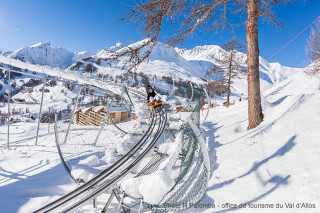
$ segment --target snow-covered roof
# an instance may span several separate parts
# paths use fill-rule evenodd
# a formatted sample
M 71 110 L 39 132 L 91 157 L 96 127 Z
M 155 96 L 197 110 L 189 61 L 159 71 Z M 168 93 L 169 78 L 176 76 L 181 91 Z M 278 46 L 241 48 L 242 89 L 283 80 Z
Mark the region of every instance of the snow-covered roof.
M 92 110 L 92 107 L 86 107 L 88 108 L 83 108 L 81 109 L 83 113 L 85 113 L 90 110 Z
M 100 110 L 105 109 L 106 111 L 106 107 L 104 106 L 94 106 L 96 107 L 92 107 L 80 108 L 75 111 L 75 113 L 81 111 L 82 113 L 86 113 L 87 111 L 92 110 L 95 112 L 99 112 Z M 110 110 L 110 112 L 127 112 L 127 109 L 124 107 L 112 107 Z
M 80 108 L 78 109 L 73 113 L 83 112 L 82 111 L 82 109 Z
M 13 99 L 18 99 L 25 100 L 26 103 L 36 103 L 35 99 L 36 100 L 39 100 L 34 98 L 33 98 L 30 93 L 19 93 L 15 95 L 14 94 Z
M 97 106 L 93 108 L 93 111 L 96 112 L 101 111 L 99 110 L 105 109 L 105 110 L 107 109 L 103 106 Z

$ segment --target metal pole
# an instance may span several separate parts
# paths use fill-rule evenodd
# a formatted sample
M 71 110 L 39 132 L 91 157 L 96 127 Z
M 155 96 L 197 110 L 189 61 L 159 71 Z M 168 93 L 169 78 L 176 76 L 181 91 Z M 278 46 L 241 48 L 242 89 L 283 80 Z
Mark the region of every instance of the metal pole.
M 113 100 L 113 96 L 111 99 L 108 99 L 107 108 L 106 114 L 103 121 L 100 125 L 100 128 L 95 140 L 94 145 L 96 145 L 99 137 L 103 128 L 108 117 L 109 111 L 111 107 L 110 101 L 112 104 Z
M 169 99 L 174 92 L 175 88 L 175 83 L 173 78 L 172 83 L 173 81 L 173 87 L 171 92 L 167 98 L 167 101 Z
M 141 198 L 139 206 L 138 213 L 141 213 L 143 205 L 142 206 L 143 202 L 143 198 L 142 200 Z
M 206 89 L 205 88 L 203 89 L 206 95 L 207 99 L 207 105 L 208 103 L 206 115 L 204 119 L 201 123 L 200 125 L 202 125 L 207 119 L 209 112 L 210 107 L 210 103 L 209 96 Z
M 108 208 L 111 203 L 111 202 L 115 195 L 115 193 L 113 190 L 105 206 L 101 212 L 102 213 L 106 213 Z
M 66 130 L 66 135 L 64 141 L 63 145 L 64 144 L 66 143 L 70 128 L 72 121 L 73 123 L 75 109 L 77 108 L 78 101 L 80 93 L 81 93 L 82 87 L 80 87 L 79 91 L 76 98 L 76 102 L 75 102 L 71 117 L 71 119 L 68 125 L 67 132 Z
M 36 140 L 35 145 L 39 144 L 38 143 L 38 139 L 40 124 L 42 112 L 43 100 L 45 87 L 46 81 L 47 80 L 45 77 L 43 85 L 42 90 L 41 100 L 39 113 L 38 120 L 37 131 L 36 136 Z
M 48 117 L 49 115 L 48 126 L 48 133 L 50 133 L 50 125 L 51 120 L 51 116 L 50 112 L 51 114 L 50 109 L 51 109 L 49 106 L 49 113 Z
M 117 212 L 117 213 L 121 213 L 120 212 L 123 202 L 125 196 L 124 192 L 123 192 L 119 205 Z
M 153 84 L 152 88 L 155 89 L 156 82 L 155 77 L 154 75 L 153 80 Z
M 96 210 L 97 208 L 97 198 L 94 198 L 93 201 L 93 206 Z
M 191 82 L 189 82 L 191 87 L 192 93 L 190 100 L 190 103 L 193 99 L 194 93 L 193 86 Z
M 11 87 L 10 82 L 11 84 L 11 72 L 9 69 L 8 74 L 9 74 L 8 79 L 8 101 L 7 99 L 8 105 L 8 125 L 7 140 L 7 147 L 9 150 L 10 134 L 10 99 Z
M 126 93 L 128 97 L 130 102 L 131 102 L 132 105 L 134 105 L 128 91 L 126 86 L 123 86 L 123 89 L 125 93 Z

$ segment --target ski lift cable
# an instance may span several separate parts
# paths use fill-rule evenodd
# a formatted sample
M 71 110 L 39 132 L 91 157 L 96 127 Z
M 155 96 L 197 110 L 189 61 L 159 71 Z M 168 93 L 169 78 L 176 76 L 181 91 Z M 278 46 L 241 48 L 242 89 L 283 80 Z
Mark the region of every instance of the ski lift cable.
M 281 51 L 287 46 L 291 43 L 305 31 L 314 23 L 319 19 L 320 19 L 320 16 L 319 16 L 313 21 L 305 28 L 298 34 L 292 39 L 282 47 L 276 52 L 267 59 L 267 61 L 269 60 Z

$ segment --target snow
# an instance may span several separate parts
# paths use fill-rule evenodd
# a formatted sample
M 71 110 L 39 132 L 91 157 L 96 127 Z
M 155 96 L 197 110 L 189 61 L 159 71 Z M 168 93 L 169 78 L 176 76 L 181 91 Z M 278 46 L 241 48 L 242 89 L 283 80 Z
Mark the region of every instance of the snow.
M 247 102 L 243 101 L 228 108 L 222 107 L 213 108 L 202 130 L 209 147 L 209 154 L 212 166 L 210 179 L 207 193 L 200 204 L 215 203 L 215 211 L 226 211 L 230 208 L 222 204 L 248 204 L 246 209 L 239 208 L 237 212 L 319 212 L 320 204 L 320 194 L 318 190 L 320 183 L 320 169 L 318 163 L 320 159 L 319 153 L 320 149 L 319 141 L 320 123 L 320 112 L 319 103 L 320 93 L 318 89 L 319 79 L 311 77 L 301 72 L 291 76 L 271 89 L 265 92 L 264 113 L 265 119 L 257 128 L 247 131 Z M 272 209 L 252 208 L 248 207 L 250 203 L 261 204 L 284 204 L 283 210 L 276 207 Z M 303 203 L 315 204 L 317 208 L 297 208 L 291 209 L 285 207 L 285 203 L 292 203 L 296 205 Z M 193 208 L 185 212 L 212 212 L 212 209 L 199 209 Z
M 136 140 L 134 136 L 129 134 L 127 134 L 123 137 L 122 141 L 119 142 L 116 146 L 116 150 L 119 155 L 124 155 L 129 152 L 131 148 L 137 141 L 134 140 Z
M 112 62 L 112 68 L 106 61 L 101 60 L 99 66 L 97 63 L 98 59 L 102 59 L 107 57 L 114 52 L 122 52 L 129 48 L 118 42 L 115 46 L 91 52 L 85 51 L 77 53 L 73 53 L 66 50 L 61 47 L 57 48 L 52 48 L 49 42 L 44 42 L 33 46 L 20 49 L 11 54 L 10 57 L 29 62 L 22 67 L 42 73 L 76 80 L 82 82 L 91 81 L 91 77 L 99 74 L 112 76 L 113 77 L 121 75 L 125 73 L 126 69 L 122 70 L 122 66 L 124 62 L 125 58 L 121 59 L 117 62 Z M 147 61 L 142 63 L 136 71 L 136 73 L 143 73 L 150 77 L 156 76 L 157 82 L 164 76 L 171 76 L 176 82 L 180 79 L 190 81 L 196 84 L 204 84 L 207 78 L 205 74 L 211 67 L 214 62 L 213 57 L 219 57 L 224 50 L 220 47 L 216 45 L 210 45 L 198 46 L 189 50 L 169 47 L 159 41 L 155 46 L 150 56 Z M 284 80 L 291 75 L 301 71 L 303 69 L 282 66 L 277 63 L 269 63 L 260 56 L 260 85 L 263 92 L 269 89 L 274 85 Z M 235 79 L 232 88 L 232 92 L 243 98 L 247 97 L 247 80 L 245 75 L 240 79 Z M 92 75 L 81 71 L 89 64 L 93 64 L 96 70 Z M 57 67 L 65 69 L 65 70 L 43 68 L 31 66 L 33 64 L 41 64 L 53 67 Z M 12 64 L 12 60 L 0 54 L 0 62 L 7 64 Z M 145 41 L 144 40 L 128 45 L 131 47 L 140 45 Z M 244 63 L 246 59 L 246 54 L 238 52 L 242 56 Z M 19 67 L 23 64 L 14 62 L 13 65 Z M 74 67 L 77 62 L 82 65 Z M 165 88 L 167 85 L 159 85 Z M 84 59 L 89 56 L 91 59 Z M 79 79 L 86 79 L 85 81 Z
M 62 47 L 51 47 L 51 43 L 48 41 L 46 42 L 40 42 L 29 47 L 21 48 L 13 52 L 7 53 L 2 53 L 2 55 L 27 62 L 32 64 L 47 65 L 51 67 L 55 67 L 66 68 L 70 66 L 73 63 L 86 57 L 96 54 L 97 51 L 70 52 Z
M 10 150 L 8 150 L 1 148 L 0 165 L 1 163 L 0 180 L 0 187 L 1 191 L 0 196 L 0 208 L 2 212 L 31 212 L 35 210 L 39 207 L 48 203 L 65 194 L 69 191 L 74 189 L 76 186 L 66 174 L 57 156 L 55 145 L 48 145 L 41 138 L 40 143 L 43 146 L 34 146 L 34 141 L 27 146 L 18 146 Z
M 139 102 L 141 103 L 134 102 L 135 104 L 134 106 L 136 115 L 140 118 L 148 118 L 150 115 L 148 111 L 148 107 L 149 108 L 147 104 L 143 103 Z
M 136 198 L 143 198 L 146 203 L 153 204 L 157 204 L 161 201 L 163 197 L 173 186 L 175 182 L 170 176 L 171 171 L 174 163 L 177 159 L 181 149 L 181 139 L 182 135 L 180 132 L 173 143 L 164 143 L 159 146 L 159 152 L 168 155 L 168 158 L 161 163 L 157 171 L 147 175 L 138 177 L 129 178 L 120 183 L 120 188 L 128 194 Z
M 167 127 L 171 130 L 180 130 L 180 128 L 184 122 L 180 120 L 178 121 L 172 121 L 169 123 L 169 127 Z
M 299 69 L 281 66 L 277 63 L 269 63 L 260 57 L 260 67 L 262 95 L 262 106 L 265 120 L 255 129 L 247 130 L 247 106 L 246 95 L 246 79 L 235 80 L 231 101 L 236 100 L 234 105 L 227 108 L 220 106 L 211 109 L 207 120 L 201 128 L 202 134 L 208 146 L 211 168 L 207 192 L 199 204 L 214 204 L 216 208 L 192 208 L 184 212 L 213 212 L 235 210 L 239 212 L 319 212 L 320 204 L 320 194 L 318 189 L 320 185 L 320 170 L 319 166 L 320 156 L 319 131 L 320 133 L 319 78 L 308 76 Z M 55 145 L 55 138 L 48 124 L 40 124 L 40 133 L 50 133 L 40 137 L 39 146 L 34 146 L 36 123 L 27 123 L 23 120 L 10 126 L 12 149 L 6 150 L 6 136 L 7 126 L 0 126 L 0 143 L 1 147 L 0 162 L 0 209 L 4 212 L 31 212 L 65 194 L 77 187 L 61 165 Z M 86 151 L 81 159 L 73 168 L 72 175 L 89 180 L 114 163 L 132 147 L 141 136 L 133 136 L 120 133 L 112 126 L 108 131 L 100 137 L 96 147 L 89 144 L 98 129 L 88 130 L 87 135 L 82 136 L 75 132 L 70 133 L 75 140 L 83 141 L 82 148 Z M 159 44 L 152 55 L 148 64 L 143 64 L 139 69 L 145 73 L 167 75 L 174 73 L 175 77 L 202 83 L 203 72 L 212 64 L 210 55 L 218 54 L 220 50 L 219 46 L 210 45 L 182 51 L 170 48 L 165 49 Z M 169 176 L 172 164 L 178 156 L 180 148 L 177 139 L 175 143 L 164 143 L 160 145 L 158 151 L 169 156 L 154 173 L 136 178 L 132 174 L 119 183 L 122 190 L 131 195 L 151 204 L 157 204 L 166 192 L 170 190 L 174 182 Z M 81 83 L 89 82 L 94 85 L 118 92 L 121 87 L 109 86 L 78 71 L 70 71 L 38 66 L 0 55 L 0 62 L 34 70 L 40 73 L 77 80 Z M 134 113 L 138 116 L 138 120 L 119 125 L 123 129 L 141 134 L 150 120 L 149 107 L 137 97 L 132 97 L 135 107 Z M 66 107 L 76 95 L 77 91 L 66 91 L 67 95 L 60 93 L 63 85 L 59 83 L 51 88 L 45 99 L 44 111 L 49 107 Z M 257 206 L 261 204 L 293 203 L 295 205 L 303 203 L 315 204 L 316 208 L 278 208 L 266 209 L 249 207 L 253 203 Z M 178 130 L 184 119 L 189 113 L 169 114 L 169 129 Z M 41 96 L 40 85 L 35 87 L 33 93 L 18 93 L 14 98 L 21 97 L 31 102 L 35 99 L 39 100 Z M 38 114 L 39 104 L 14 104 L 16 109 L 28 106 L 33 114 Z M 247 209 L 231 209 L 221 205 L 226 204 L 247 204 Z M 40 47 L 50 48 L 45 42 L 32 46 L 40 59 Z M 107 198 L 98 198 L 100 211 Z M 224 96 L 212 100 L 215 104 L 225 101 Z M 106 48 L 98 53 L 102 55 L 111 54 Z M 118 52 L 124 45 L 118 44 L 113 49 Z M 99 66 L 99 72 L 109 71 L 106 67 Z M 5 104 L 1 106 L 1 112 L 6 112 L 7 108 Z M 136 89 L 145 95 L 145 87 Z M 96 59 L 100 55 L 96 52 L 91 55 Z M 70 155 L 79 154 L 70 148 Z M 26 75 L 15 80 L 26 79 Z M 82 52 L 82 56 L 90 53 Z M 1 92 L 6 90 L 5 84 Z M 143 168 L 144 162 L 138 167 Z M 139 172 L 136 167 L 134 172 Z M 102 151 L 103 155 L 97 155 Z M 117 206 L 115 201 L 112 205 Z M 238 102 L 240 96 L 242 101 Z
M 274 85 L 284 80 L 289 76 L 297 73 L 303 70 L 300 68 L 295 68 L 282 66 L 278 63 L 270 63 L 261 57 L 259 57 L 260 63 L 260 86 L 262 91 L 265 91 L 269 89 Z M 221 53 L 225 51 L 222 48 L 216 45 L 206 45 L 202 46 L 198 46 L 193 48 L 189 50 L 176 48 L 176 50 L 184 59 L 195 62 L 197 59 L 198 61 L 214 63 L 213 57 L 219 58 Z M 247 94 L 247 81 L 246 76 L 242 76 L 242 79 L 234 79 L 234 85 L 232 85 L 232 91 L 236 91 L 233 93 L 243 94 L 245 97 Z M 247 61 L 246 60 L 246 54 L 239 52 L 238 53 L 241 57 L 238 58 L 243 58 L 243 62 Z M 205 68 L 203 69 L 207 71 L 210 67 L 205 64 L 200 65 Z
M 220 106 L 210 109 L 210 114 L 202 129 L 202 133 L 208 145 L 211 167 L 210 178 L 206 195 L 199 204 L 215 204 L 214 210 L 205 208 L 192 208 L 184 212 L 211 212 L 229 210 L 221 204 L 247 204 L 247 209 L 237 209 L 238 212 L 318 212 L 320 205 L 320 192 L 314 189 L 319 188 L 320 172 L 318 164 L 320 158 L 319 131 L 320 116 L 319 100 L 320 96 L 319 85 L 319 79 L 305 75 L 302 71 L 289 77 L 272 88 L 263 93 L 263 104 L 265 119 L 257 128 L 247 131 L 247 101 L 238 102 L 228 108 Z M 42 140 L 42 146 L 33 146 L 34 141 L 30 141 L 29 145 L 19 146 L 11 150 L 2 149 L 1 162 L 1 197 L 0 208 L 6 212 L 27 212 L 32 211 L 66 193 L 76 187 L 68 176 L 59 162 L 52 134 L 52 140 Z M 127 179 L 120 184 L 121 188 L 134 197 L 143 197 L 147 203 L 157 203 L 172 186 L 173 181 L 167 175 L 172 163 L 176 157 L 179 149 L 177 145 L 164 143 L 159 147 L 159 151 L 172 156 L 160 165 L 160 169 L 154 173 L 144 177 Z M 114 163 L 119 157 L 116 143 L 108 146 L 103 157 L 99 159 L 94 155 L 79 162 L 79 172 L 88 172 L 82 175 L 90 179 L 99 171 Z M 249 203 L 260 204 L 295 203 L 303 203 L 316 204 L 316 208 L 292 209 L 287 208 L 279 209 L 248 208 Z M 121 144 L 125 145 L 131 141 L 130 137 L 126 135 Z M 101 209 L 106 198 L 97 200 Z M 182 117 L 182 113 L 170 117 L 174 120 Z M 5 141 L 5 133 L 0 139 Z

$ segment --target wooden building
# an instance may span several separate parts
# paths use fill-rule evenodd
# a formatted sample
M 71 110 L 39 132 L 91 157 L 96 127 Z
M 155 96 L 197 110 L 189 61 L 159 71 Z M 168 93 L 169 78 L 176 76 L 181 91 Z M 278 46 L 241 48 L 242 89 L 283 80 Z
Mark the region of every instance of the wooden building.
M 210 109 L 216 107 L 214 104 L 210 104 L 209 107 Z M 202 107 L 203 110 L 207 110 L 207 105 L 206 105 Z
M 176 111 L 179 112 L 192 112 L 192 110 L 190 109 L 185 108 L 181 106 L 177 106 L 179 107 L 176 107 Z
M 100 125 L 103 121 L 105 117 L 107 112 L 105 107 L 103 106 L 99 106 L 92 108 L 93 107 L 82 108 L 79 109 L 74 112 L 74 122 L 75 124 L 88 125 L 100 126 Z M 127 111 L 123 108 L 112 108 L 110 112 L 110 115 L 114 123 L 119 123 L 124 122 L 128 120 L 128 111 Z M 108 116 L 106 120 L 106 125 L 111 125 L 112 123 Z

